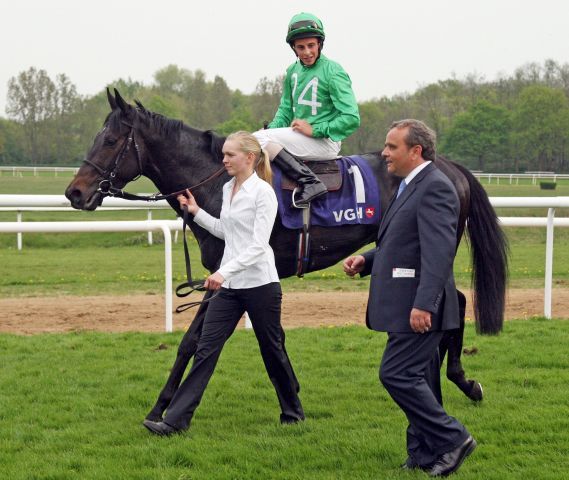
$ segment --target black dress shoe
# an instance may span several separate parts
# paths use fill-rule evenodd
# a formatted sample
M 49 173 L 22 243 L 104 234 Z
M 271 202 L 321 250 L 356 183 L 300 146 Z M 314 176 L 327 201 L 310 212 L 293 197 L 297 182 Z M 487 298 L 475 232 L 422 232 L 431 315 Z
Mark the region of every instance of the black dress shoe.
M 469 435 L 467 439 L 459 446 L 453 450 L 444 454 L 437 460 L 432 468 L 429 472 L 430 476 L 447 476 L 457 471 L 465 459 L 473 452 L 477 445 L 476 441 Z
M 407 457 L 406 461 L 401 465 L 401 468 L 404 470 L 412 470 L 420 468 L 419 464 L 414 461 L 411 457 Z
M 161 436 L 168 436 L 177 433 L 181 431 L 163 422 L 156 422 L 146 419 L 143 422 L 143 424 L 148 430 L 154 434 Z
M 280 416 L 280 423 L 284 425 L 287 424 L 295 424 L 301 422 L 305 420 L 304 417 L 293 417 L 288 415 L 282 414 Z
M 419 469 L 424 471 L 428 471 L 432 468 L 433 464 L 427 465 L 423 465 L 423 466 L 419 464 L 413 459 L 411 457 L 407 457 L 406 461 L 400 466 L 404 470 L 412 470 Z

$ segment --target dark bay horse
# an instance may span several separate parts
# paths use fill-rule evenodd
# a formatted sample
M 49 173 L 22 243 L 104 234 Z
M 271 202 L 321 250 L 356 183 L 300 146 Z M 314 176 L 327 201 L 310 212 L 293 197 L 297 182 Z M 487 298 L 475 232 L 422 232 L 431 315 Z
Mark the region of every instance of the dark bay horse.
M 223 167 L 221 149 L 224 139 L 208 131 L 200 131 L 147 110 L 138 102 L 133 106 L 125 102 L 116 89 L 114 96 L 107 90 L 111 111 L 81 167 L 65 193 L 74 208 L 94 211 L 109 192 L 115 192 L 140 175 L 149 178 L 163 195 L 199 184 Z M 466 168 L 440 157 L 434 163 L 451 179 L 457 190 L 461 204 L 457 246 L 466 228 L 470 240 L 476 327 L 479 333 L 496 334 L 502 329 L 507 275 L 507 244 L 494 211 L 482 186 Z M 307 271 L 314 271 L 331 266 L 377 238 L 378 225 L 352 225 L 328 228 L 315 226 L 311 228 L 311 255 Z M 159 421 L 180 383 L 188 364 L 196 349 L 208 303 L 203 303 L 182 340 L 169 378 L 148 418 Z M 448 352 L 447 375 L 471 400 L 482 400 L 482 389 L 478 382 L 466 379 L 460 360 L 463 338 L 466 297 L 457 290 L 461 311 L 461 328 L 446 333 L 440 346 L 441 360 Z M 277 268 L 281 279 L 296 274 L 296 248 L 299 231 L 286 229 L 277 216 L 270 242 L 275 253 Z M 198 242 L 203 266 L 211 272 L 217 271 L 225 244 L 190 220 L 189 226 Z M 221 208 L 222 186 L 230 177 L 224 172 L 192 190 L 200 206 L 213 215 L 218 217 Z M 382 208 L 386 208 L 400 181 L 388 175 L 384 159 L 378 154 L 365 154 L 379 185 Z M 174 196 L 167 201 L 177 213 L 182 214 Z

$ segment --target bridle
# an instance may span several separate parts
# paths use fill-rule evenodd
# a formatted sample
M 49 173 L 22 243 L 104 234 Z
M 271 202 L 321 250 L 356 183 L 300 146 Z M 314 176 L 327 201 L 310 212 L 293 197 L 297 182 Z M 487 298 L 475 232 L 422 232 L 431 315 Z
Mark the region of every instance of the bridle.
M 113 186 L 113 181 L 116 177 L 121 163 L 128 153 L 132 144 L 134 144 L 136 157 L 138 166 L 138 173 L 132 181 L 138 179 L 143 173 L 142 161 L 139 147 L 135 137 L 135 127 L 125 122 L 121 122 L 130 128 L 129 133 L 122 145 L 110 168 L 106 169 L 87 159 L 82 161 L 93 167 L 99 174 L 102 178 L 96 191 L 105 197 L 109 196 L 114 197 L 123 198 L 129 200 L 157 201 L 175 197 L 185 193 L 186 189 L 193 190 L 209 182 L 222 174 L 226 170 L 223 166 L 205 179 L 194 185 L 190 186 L 178 191 L 165 194 L 157 193 L 150 195 L 139 195 L 126 192 L 122 189 Z
M 142 164 L 140 152 L 140 149 L 134 135 L 135 133 L 135 129 L 133 125 L 121 122 L 131 128 L 130 129 L 128 135 L 121 145 L 121 147 L 110 168 L 104 169 L 90 160 L 84 158 L 83 162 L 91 166 L 99 173 L 102 178 L 96 191 L 104 196 L 120 196 L 122 190 L 113 186 L 113 182 L 116 178 L 119 167 L 122 161 L 128 153 L 133 143 L 135 147 L 135 151 L 138 167 L 138 173 L 133 180 L 138 179 L 142 174 Z

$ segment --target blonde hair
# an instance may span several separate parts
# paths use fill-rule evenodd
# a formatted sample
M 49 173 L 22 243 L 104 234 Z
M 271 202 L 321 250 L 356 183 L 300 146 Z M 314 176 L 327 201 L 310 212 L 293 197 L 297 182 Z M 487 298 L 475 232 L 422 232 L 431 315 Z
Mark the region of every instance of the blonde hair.
M 263 150 L 259 142 L 255 136 L 248 132 L 244 131 L 237 131 L 237 132 L 230 134 L 226 139 L 237 143 L 241 152 L 246 153 L 253 153 L 255 156 L 255 170 L 259 177 L 270 184 L 272 183 L 272 172 L 269 157 L 267 152 Z

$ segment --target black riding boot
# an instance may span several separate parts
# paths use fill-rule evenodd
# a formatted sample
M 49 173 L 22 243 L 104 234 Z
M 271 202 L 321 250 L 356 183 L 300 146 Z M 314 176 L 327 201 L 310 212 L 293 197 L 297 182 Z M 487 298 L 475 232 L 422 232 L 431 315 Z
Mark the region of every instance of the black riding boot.
M 299 190 L 293 200 L 299 206 L 304 206 L 314 199 L 326 193 L 327 189 L 314 173 L 302 162 L 283 148 L 273 160 L 277 166 L 281 169 L 284 174 L 299 184 Z

